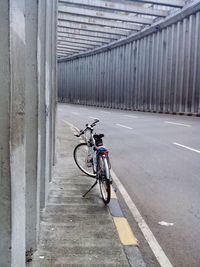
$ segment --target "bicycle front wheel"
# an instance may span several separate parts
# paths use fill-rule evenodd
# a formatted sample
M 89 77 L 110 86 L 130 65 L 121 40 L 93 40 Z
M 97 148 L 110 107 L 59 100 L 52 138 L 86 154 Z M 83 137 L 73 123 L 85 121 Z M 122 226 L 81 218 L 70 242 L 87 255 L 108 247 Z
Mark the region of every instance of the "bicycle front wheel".
M 110 201 L 111 193 L 111 192 L 110 171 L 109 166 L 107 158 L 103 156 L 99 156 L 98 163 L 98 174 L 100 190 L 102 198 L 103 201 L 106 206 Z
M 88 143 L 82 143 L 80 144 L 79 144 L 75 147 L 73 155 L 74 157 L 75 162 L 81 171 L 91 177 L 96 177 L 96 175 L 94 172 L 92 157 L 91 152 L 90 154 L 89 148 L 87 144 Z

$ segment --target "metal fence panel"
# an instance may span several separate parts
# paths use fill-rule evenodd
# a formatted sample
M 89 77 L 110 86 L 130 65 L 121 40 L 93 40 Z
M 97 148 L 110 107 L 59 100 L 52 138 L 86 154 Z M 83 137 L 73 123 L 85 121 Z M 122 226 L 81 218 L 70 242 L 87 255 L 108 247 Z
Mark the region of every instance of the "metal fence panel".
M 109 49 L 84 56 L 73 58 L 74 59 L 59 62 L 59 74 L 58 78 L 59 96 L 59 100 L 65 102 L 132 110 L 139 110 L 156 112 L 175 113 L 200 113 L 200 12 L 198 11 L 182 19 L 163 28 L 148 34 L 143 37 Z

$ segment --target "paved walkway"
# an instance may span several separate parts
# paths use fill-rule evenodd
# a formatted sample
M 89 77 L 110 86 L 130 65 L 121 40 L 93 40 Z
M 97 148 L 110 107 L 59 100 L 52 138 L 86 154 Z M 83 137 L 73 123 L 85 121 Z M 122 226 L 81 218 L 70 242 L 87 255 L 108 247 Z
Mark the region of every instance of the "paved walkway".
M 89 193 L 86 198 L 82 198 L 82 194 L 87 190 L 94 181 L 93 179 L 86 176 L 79 171 L 73 160 L 73 150 L 78 141 L 73 135 L 73 133 L 69 126 L 64 121 L 60 120 L 57 126 L 57 164 L 55 168 L 55 173 L 53 181 L 50 185 L 48 204 L 45 211 L 41 215 L 41 228 L 40 241 L 38 251 L 34 254 L 33 261 L 26 265 L 30 267 L 47 267 L 83 266 L 87 267 L 92 266 L 115 266 L 126 267 L 130 266 L 126 255 L 122 246 L 112 218 L 107 207 L 105 207 L 101 199 L 98 186 Z

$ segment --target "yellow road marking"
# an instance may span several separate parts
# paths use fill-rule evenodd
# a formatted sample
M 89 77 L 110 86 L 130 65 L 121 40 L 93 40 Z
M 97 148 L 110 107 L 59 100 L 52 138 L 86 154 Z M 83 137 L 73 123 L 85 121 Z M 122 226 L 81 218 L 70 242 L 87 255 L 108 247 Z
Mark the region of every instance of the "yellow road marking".
M 133 233 L 126 218 L 122 217 L 113 217 L 114 222 L 118 232 L 119 236 L 120 239 L 123 245 L 133 245 L 137 246 L 138 244 L 138 242 Z
M 114 191 L 112 186 L 111 188 L 111 199 L 117 199 L 116 193 Z

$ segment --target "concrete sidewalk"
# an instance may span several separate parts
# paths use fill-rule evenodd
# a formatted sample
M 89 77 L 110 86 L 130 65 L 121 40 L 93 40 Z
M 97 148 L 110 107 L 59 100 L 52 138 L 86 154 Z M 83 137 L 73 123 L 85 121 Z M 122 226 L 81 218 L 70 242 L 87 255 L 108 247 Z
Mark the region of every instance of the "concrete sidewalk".
M 27 264 L 28 267 L 46 267 L 83 266 L 87 267 L 92 266 L 118 266 L 122 267 L 135 266 L 144 266 L 143 262 L 135 256 L 134 260 L 128 257 L 120 240 L 108 208 L 104 206 L 103 202 L 101 198 L 98 186 L 95 188 L 83 199 L 82 196 L 92 184 L 94 180 L 81 173 L 75 164 L 73 158 L 73 150 L 75 146 L 79 141 L 73 135 L 72 130 L 68 124 L 61 120 L 57 124 L 57 163 L 54 174 L 54 178 L 50 185 L 49 195 L 47 207 L 41 215 L 41 227 L 40 240 L 38 250 L 33 257 L 33 261 Z M 131 262 L 135 262 L 134 266 Z

